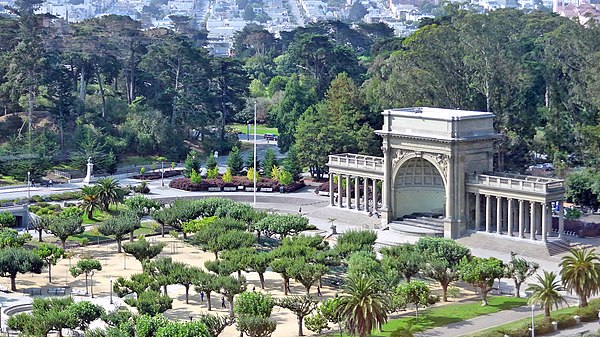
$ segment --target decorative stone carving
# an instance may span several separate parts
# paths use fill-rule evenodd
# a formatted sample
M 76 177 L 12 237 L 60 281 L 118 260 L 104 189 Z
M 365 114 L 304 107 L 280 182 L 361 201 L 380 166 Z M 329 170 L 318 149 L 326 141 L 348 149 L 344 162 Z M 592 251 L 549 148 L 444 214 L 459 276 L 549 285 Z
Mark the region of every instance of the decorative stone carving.
M 436 161 L 443 171 L 444 175 L 448 174 L 447 173 L 449 161 L 449 156 L 442 154 L 437 154 L 436 153 L 435 158 Z
M 393 167 L 395 167 L 400 160 L 405 157 L 408 153 L 408 151 L 399 149 L 395 151 L 394 157 L 392 161 Z

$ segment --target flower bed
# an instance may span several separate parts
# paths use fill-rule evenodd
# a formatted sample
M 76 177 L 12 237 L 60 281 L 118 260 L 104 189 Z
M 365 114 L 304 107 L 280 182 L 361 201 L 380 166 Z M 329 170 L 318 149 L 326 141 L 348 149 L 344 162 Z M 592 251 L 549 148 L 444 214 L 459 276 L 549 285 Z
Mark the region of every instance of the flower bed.
M 231 182 L 224 182 L 221 178 L 213 179 L 204 179 L 199 183 L 192 183 L 189 178 L 181 178 L 175 179 L 170 182 L 169 187 L 189 191 L 208 191 L 209 188 L 216 187 L 220 189 L 224 187 L 237 187 L 242 186 L 245 188 L 252 188 L 254 182 L 245 177 L 235 176 Z M 257 187 L 261 189 L 265 188 L 270 189 L 274 192 L 279 191 L 280 185 L 278 182 L 268 178 L 260 178 L 257 182 Z M 299 181 L 284 187 L 284 192 L 293 192 L 305 186 L 304 182 Z
M 161 177 L 167 178 L 177 176 L 182 174 L 182 170 L 170 170 L 164 172 L 164 176 L 163 174 L 162 176 L 160 171 L 156 172 L 151 172 L 143 174 L 132 176 L 133 179 L 142 180 L 154 180 L 161 179 Z

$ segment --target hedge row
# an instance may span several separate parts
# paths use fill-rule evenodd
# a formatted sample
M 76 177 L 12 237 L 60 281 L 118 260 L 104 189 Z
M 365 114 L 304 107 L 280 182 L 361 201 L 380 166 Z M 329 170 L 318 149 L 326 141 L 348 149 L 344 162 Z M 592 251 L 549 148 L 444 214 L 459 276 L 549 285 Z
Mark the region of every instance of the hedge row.
M 168 178 L 180 175 L 182 174 L 183 170 L 168 170 L 170 171 L 165 171 L 163 175 L 161 175 L 161 172 L 151 172 L 143 174 L 132 176 L 131 178 L 139 180 L 154 180 L 161 179 L 161 177 Z
M 204 179 L 198 183 L 192 183 L 189 178 L 181 178 L 175 179 L 170 182 L 169 187 L 189 191 L 208 191 L 209 188 L 216 187 L 222 190 L 225 187 L 237 187 L 242 186 L 245 188 L 252 188 L 254 185 L 253 181 L 245 177 L 237 176 L 233 177 L 231 182 L 224 182 L 221 178 L 215 179 Z M 268 178 L 261 178 L 257 180 L 257 187 L 261 189 L 268 188 L 272 189 L 272 191 L 279 191 L 280 186 L 279 182 L 273 180 Z M 293 192 L 305 186 L 303 181 L 299 181 L 283 187 L 285 192 Z

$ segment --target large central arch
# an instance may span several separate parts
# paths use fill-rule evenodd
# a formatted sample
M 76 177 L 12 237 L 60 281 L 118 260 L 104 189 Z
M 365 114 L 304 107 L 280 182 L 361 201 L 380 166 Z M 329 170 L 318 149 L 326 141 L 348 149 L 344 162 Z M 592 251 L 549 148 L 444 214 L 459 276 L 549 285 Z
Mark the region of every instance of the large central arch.
M 398 163 L 394 173 L 392 201 L 393 205 L 393 218 L 396 219 L 416 213 L 421 215 L 442 216 L 445 214 L 446 190 L 445 178 L 439 168 L 431 161 L 423 157 L 410 157 Z

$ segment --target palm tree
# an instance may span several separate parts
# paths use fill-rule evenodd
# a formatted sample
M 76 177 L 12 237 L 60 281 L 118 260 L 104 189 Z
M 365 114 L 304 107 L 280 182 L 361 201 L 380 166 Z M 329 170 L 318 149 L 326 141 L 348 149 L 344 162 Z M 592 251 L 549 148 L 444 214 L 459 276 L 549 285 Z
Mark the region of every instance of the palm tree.
M 339 297 L 337 309 L 337 313 L 339 317 L 346 321 L 350 334 L 356 334 L 360 337 L 366 337 L 377 325 L 387 322 L 387 300 L 385 295 L 380 288 L 377 280 L 364 274 L 349 277 L 343 288 L 344 294 Z
M 99 191 L 99 186 L 85 186 L 81 188 L 82 196 L 82 202 L 81 206 L 83 210 L 87 213 L 89 219 L 93 219 L 93 213 L 96 208 L 100 206 Z
M 560 264 L 561 270 L 561 276 L 562 282 L 566 289 L 571 292 L 575 292 L 579 298 L 579 307 L 584 307 L 588 305 L 587 299 L 591 296 L 597 294 L 600 289 L 600 260 L 593 250 L 585 248 L 583 249 L 572 249 L 569 255 L 563 257 Z
M 558 305 L 563 303 L 567 304 L 566 300 L 562 296 L 559 291 L 563 290 L 559 280 L 556 280 L 557 274 L 553 272 L 544 271 L 544 276 L 537 275 L 537 284 L 530 284 L 526 291 L 531 291 L 532 294 L 528 301 L 528 305 L 540 304 L 544 311 L 544 317 L 549 318 L 552 305 L 558 309 Z
M 108 211 L 109 206 L 111 203 L 116 204 L 124 200 L 124 190 L 120 186 L 117 180 L 113 178 L 102 178 L 97 181 L 96 187 L 97 186 L 99 190 L 98 197 L 99 201 L 103 210 Z

